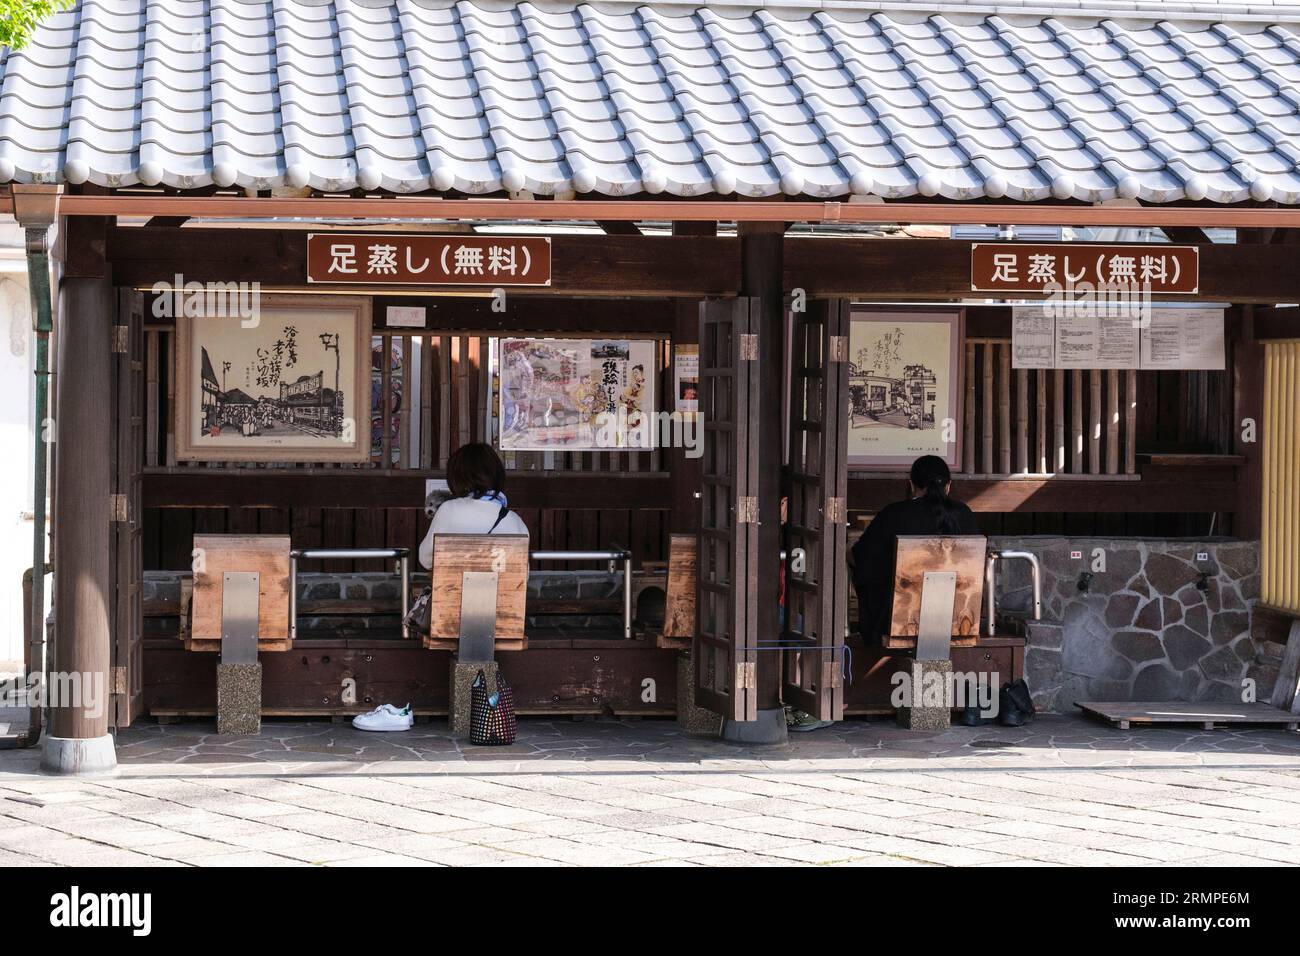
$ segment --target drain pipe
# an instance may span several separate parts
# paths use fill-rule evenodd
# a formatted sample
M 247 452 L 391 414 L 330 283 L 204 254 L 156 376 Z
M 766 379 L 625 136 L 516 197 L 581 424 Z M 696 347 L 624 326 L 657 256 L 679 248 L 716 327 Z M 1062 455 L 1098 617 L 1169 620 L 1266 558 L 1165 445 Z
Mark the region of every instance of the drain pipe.
M 35 367 L 35 404 L 33 426 L 34 477 L 33 514 L 33 562 L 31 574 L 30 630 L 24 656 L 24 692 L 28 705 L 28 728 L 24 734 L 0 738 L 0 749 L 30 748 L 40 740 L 44 716 L 41 702 L 47 686 L 47 664 L 45 642 L 46 510 L 48 475 L 48 447 L 45 424 L 48 417 L 49 339 L 52 327 L 48 230 L 56 218 L 61 187 L 13 185 L 12 190 L 15 219 L 24 228 L 31 310 L 36 340 Z M 32 700 L 34 672 L 38 678 L 36 704 Z

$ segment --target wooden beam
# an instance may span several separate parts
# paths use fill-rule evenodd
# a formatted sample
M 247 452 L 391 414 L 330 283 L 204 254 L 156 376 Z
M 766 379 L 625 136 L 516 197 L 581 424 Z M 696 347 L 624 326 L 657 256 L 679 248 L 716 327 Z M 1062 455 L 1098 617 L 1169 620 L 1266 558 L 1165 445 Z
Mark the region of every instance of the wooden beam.
M 952 496 L 978 512 L 1095 513 L 1209 513 L 1222 511 L 1236 499 L 1238 484 L 1234 481 L 1221 479 L 1205 481 L 1194 480 L 1186 473 L 1156 480 L 1132 479 L 1011 478 L 953 476 Z M 853 510 L 878 511 L 889 503 L 901 499 L 904 477 L 900 475 L 896 479 L 849 477 L 849 507 Z
M 642 296 L 726 296 L 738 293 L 740 244 L 736 238 L 698 237 L 588 236 L 563 235 L 552 237 L 552 285 L 547 288 L 522 288 L 510 291 L 510 298 L 545 295 Z M 147 287 L 159 281 L 172 282 L 178 272 L 188 281 L 258 281 L 266 288 L 306 286 L 306 231 L 262 229 L 150 229 L 117 227 L 108 231 L 107 247 L 115 278 L 122 286 Z M 407 289 L 312 285 L 312 291 L 340 291 L 352 294 L 379 293 L 413 298 L 414 290 Z M 456 287 L 430 287 L 420 290 L 427 295 L 456 294 Z M 486 298 L 484 289 L 471 293 Z
M 178 468 L 146 472 L 142 483 L 145 508 L 321 508 L 354 507 L 356 502 L 364 502 L 367 508 L 418 508 L 423 505 L 425 477 L 443 477 L 442 471 L 382 471 L 354 473 L 324 467 L 310 471 L 278 472 L 261 469 Z M 512 508 L 594 509 L 604 507 L 667 510 L 673 506 L 670 479 L 666 473 L 640 472 L 620 473 L 616 482 L 607 474 L 588 472 L 511 472 L 508 477 L 508 492 Z
M 145 228 L 179 228 L 191 218 L 188 216 L 154 216 L 145 223 Z
M 1195 226 L 1163 226 L 1162 230 L 1170 241 L 1177 244 L 1190 244 L 1199 245 L 1213 243 L 1203 229 Z
M 369 218 L 382 220 L 451 219 L 573 221 L 630 220 L 693 220 L 747 222 L 822 222 L 884 224 L 970 224 L 1135 226 L 1183 226 L 1237 228 L 1300 226 L 1300 208 L 1203 205 L 1124 206 L 1120 205 L 938 202 L 856 203 L 840 201 L 684 200 L 625 199 L 573 200 L 448 199 L 428 196 L 381 198 L 289 198 L 221 196 L 165 196 L 134 193 L 104 195 L 67 195 L 61 199 L 61 212 L 66 215 L 139 216 L 190 216 L 200 218 L 296 218 L 300 219 Z
M 806 289 L 811 296 L 826 297 L 922 299 L 944 299 L 970 296 L 970 242 L 934 239 L 786 238 L 784 287 Z M 1200 263 L 1199 293 L 1190 299 L 1267 303 L 1300 301 L 1300 276 L 1293 247 L 1282 245 L 1240 245 L 1218 244 L 1199 247 Z
M 597 225 L 608 235 L 639 236 L 643 233 L 635 222 L 626 220 L 598 220 Z

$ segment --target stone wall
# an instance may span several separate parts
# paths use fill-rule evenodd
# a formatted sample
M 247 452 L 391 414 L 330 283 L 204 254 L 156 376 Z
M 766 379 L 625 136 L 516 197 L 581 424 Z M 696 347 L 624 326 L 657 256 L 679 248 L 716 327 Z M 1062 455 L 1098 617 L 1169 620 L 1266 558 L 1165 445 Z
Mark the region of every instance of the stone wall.
M 993 537 L 992 547 L 1030 551 L 1038 555 L 1042 568 L 1043 623 L 1030 627 L 1025 663 L 1026 677 L 1037 704 L 1046 711 L 1069 712 L 1076 700 L 1129 700 L 1240 701 L 1246 678 L 1256 681 L 1258 699 L 1267 700 L 1277 669 L 1269 648 L 1252 636 L 1252 608 L 1259 594 L 1258 543 L 1227 540 L 1167 540 L 1045 537 Z M 1006 562 L 999 577 L 999 609 L 1027 615 L 1032 600 L 1027 563 Z M 1104 570 L 1092 571 L 1096 549 L 1104 556 Z

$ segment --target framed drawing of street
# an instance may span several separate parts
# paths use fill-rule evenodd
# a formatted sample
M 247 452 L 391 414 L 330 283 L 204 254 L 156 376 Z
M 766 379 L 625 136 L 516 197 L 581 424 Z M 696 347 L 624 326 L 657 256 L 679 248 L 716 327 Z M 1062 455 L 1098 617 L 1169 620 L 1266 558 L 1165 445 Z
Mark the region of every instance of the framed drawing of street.
M 963 332 L 961 310 L 914 312 L 854 308 L 850 325 L 849 358 L 850 364 L 849 387 L 850 421 L 847 458 L 851 468 L 882 470 L 907 469 L 917 457 L 936 454 L 954 468 L 960 464 L 960 404 L 963 370 L 959 355 Z
M 245 316 L 219 307 L 214 314 L 176 316 L 177 348 L 176 454 L 179 460 L 236 461 L 363 462 L 369 460 L 369 426 L 371 313 L 369 299 L 357 297 L 262 295 L 258 307 Z

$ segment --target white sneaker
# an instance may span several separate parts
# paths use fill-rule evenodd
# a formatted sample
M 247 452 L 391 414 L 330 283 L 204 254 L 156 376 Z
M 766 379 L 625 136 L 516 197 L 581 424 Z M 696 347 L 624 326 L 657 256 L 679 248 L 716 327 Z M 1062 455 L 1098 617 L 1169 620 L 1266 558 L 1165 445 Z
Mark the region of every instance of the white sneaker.
M 413 712 L 409 704 L 400 709 L 388 704 L 382 704 L 366 714 L 356 716 L 352 721 L 354 728 L 365 731 L 374 731 L 385 732 L 410 730 L 414 722 Z

